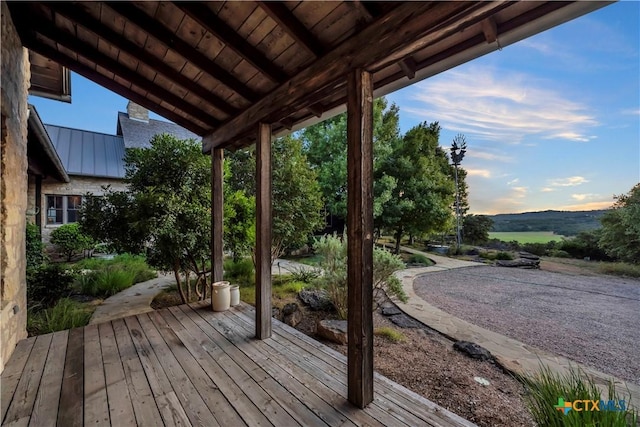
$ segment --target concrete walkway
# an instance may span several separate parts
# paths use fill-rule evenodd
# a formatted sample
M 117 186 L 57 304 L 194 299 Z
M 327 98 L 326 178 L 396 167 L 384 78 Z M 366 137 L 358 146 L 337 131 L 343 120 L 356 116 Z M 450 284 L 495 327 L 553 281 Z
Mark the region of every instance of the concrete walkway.
M 104 300 L 102 304 L 97 307 L 93 314 L 89 324 L 100 323 L 132 315 L 153 311 L 150 305 L 156 295 L 158 295 L 162 290 L 176 284 L 174 274 L 160 274 L 157 278 L 147 281 L 138 283 Z
M 512 372 L 520 374 L 538 372 L 541 363 L 547 366 L 556 373 L 565 374 L 569 372 L 570 367 L 578 367 L 594 379 L 601 389 L 605 397 L 609 379 L 614 381 L 618 393 L 628 401 L 631 394 L 631 404 L 636 408 L 640 407 L 640 386 L 614 378 L 596 370 L 563 357 L 552 354 L 483 328 L 477 326 L 451 315 L 431 305 L 415 293 L 413 285 L 414 281 L 418 276 L 432 272 L 465 267 L 482 266 L 483 264 L 458 260 L 401 247 L 403 251 L 416 254 L 421 254 L 435 261 L 436 265 L 429 267 L 408 269 L 396 272 L 396 276 L 402 281 L 403 288 L 408 297 L 407 303 L 394 301 L 402 311 L 446 336 L 454 340 L 470 341 L 478 344 L 490 351 L 502 366 Z

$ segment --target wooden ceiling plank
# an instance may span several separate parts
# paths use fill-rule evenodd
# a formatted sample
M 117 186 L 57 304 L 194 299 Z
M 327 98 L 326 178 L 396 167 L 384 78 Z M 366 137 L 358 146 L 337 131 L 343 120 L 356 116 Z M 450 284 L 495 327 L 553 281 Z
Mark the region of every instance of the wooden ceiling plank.
M 110 90 L 169 119 L 199 135 L 205 135 L 206 129 L 190 121 L 186 118 L 149 100 L 126 87 L 119 84 L 89 67 L 81 64 L 74 59 L 68 57 L 48 46 L 35 42 L 30 39 L 22 40 L 28 48 L 45 56 L 74 71 L 86 78 L 93 81 Z
M 498 34 L 497 24 L 493 16 L 487 18 L 481 22 L 481 27 L 486 39 L 487 43 L 492 43 L 497 40 Z
M 393 59 L 401 53 L 406 57 L 407 53 L 422 47 L 434 40 L 459 31 L 471 21 L 487 14 L 493 9 L 500 6 L 502 2 L 488 3 L 455 2 L 414 3 L 409 2 L 402 4 L 378 19 L 365 29 L 344 42 L 279 87 L 232 119 L 228 121 L 203 139 L 203 152 L 208 152 L 213 148 L 232 143 L 238 135 L 259 121 L 268 118 L 279 120 L 278 116 L 295 105 L 308 106 L 315 102 L 307 102 L 309 94 L 327 86 L 342 78 L 352 69 L 359 67 L 367 68 L 372 64 L 386 61 L 389 57 Z M 370 40 L 378 40 L 373 45 Z M 361 47 L 368 46 L 368 50 Z
M 415 74 L 417 69 L 417 64 L 414 59 L 410 56 L 398 62 L 398 64 L 402 70 L 405 75 L 411 80 L 411 79 L 415 78 Z
M 325 52 L 325 47 L 315 37 L 295 16 L 284 4 L 277 2 L 273 2 L 259 1 L 258 3 L 263 10 L 288 34 L 298 43 L 316 57 L 322 56 Z
M 250 101 L 256 101 L 258 98 L 258 94 L 248 89 L 230 73 L 202 54 L 198 52 L 190 45 L 156 22 L 149 16 L 133 5 L 125 2 L 107 2 L 108 6 L 147 33 L 177 52 L 189 61 L 220 82 L 238 93 L 246 99 Z
M 219 121 L 198 109 L 193 106 L 171 92 L 155 84 L 134 71 L 115 60 L 100 52 L 69 34 L 57 28 L 47 21 L 32 15 L 31 19 L 37 29 L 37 32 L 51 39 L 84 57 L 90 61 L 107 69 L 117 74 L 140 87 L 150 92 L 154 92 L 184 112 L 213 127 L 218 125 Z
M 253 66 L 272 80 L 277 83 L 285 81 L 288 77 L 281 69 L 267 59 L 265 55 L 252 45 L 248 43 L 204 4 L 200 3 L 175 2 L 174 4 L 192 19 L 199 23 L 201 26 L 214 35 Z
M 63 3 L 54 3 L 52 6 L 56 12 L 76 22 L 91 31 L 117 48 L 126 52 L 156 71 L 188 90 L 196 94 L 216 108 L 231 116 L 238 111 L 208 89 L 196 83 L 192 80 L 184 76 L 160 59 L 154 56 L 145 49 L 141 47 L 113 31 L 104 25 L 98 20 L 76 8 Z

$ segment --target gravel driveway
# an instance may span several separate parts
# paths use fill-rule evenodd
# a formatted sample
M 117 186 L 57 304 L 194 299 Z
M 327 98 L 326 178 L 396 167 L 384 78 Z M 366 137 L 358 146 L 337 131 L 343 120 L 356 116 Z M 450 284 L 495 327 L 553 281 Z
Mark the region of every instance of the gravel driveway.
M 417 278 L 414 283 L 415 292 L 429 303 L 453 315 L 477 325 L 531 345 L 585 364 L 605 373 L 640 384 L 640 280 L 603 276 L 576 276 L 536 270 L 524 270 L 487 266 L 466 268 L 429 273 Z

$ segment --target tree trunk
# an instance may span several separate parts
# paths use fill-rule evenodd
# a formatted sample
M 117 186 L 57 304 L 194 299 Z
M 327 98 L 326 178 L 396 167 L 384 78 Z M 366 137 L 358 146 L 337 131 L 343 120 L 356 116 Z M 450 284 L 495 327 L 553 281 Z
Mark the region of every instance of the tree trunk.
M 173 268 L 178 290 L 183 303 L 186 304 L 187 302 L 186 296 L 185 296 L 183 287 L 180 277 L 180 268 L 179 261 L 175 260 L 174 262 L 174 266 Z
M 403 233 L 402 227 L 399 227 L 397 230 L 395 237 L 396 239 L 395 254 L 398 255 L 399 255 L 400 251 L 400 244 Z

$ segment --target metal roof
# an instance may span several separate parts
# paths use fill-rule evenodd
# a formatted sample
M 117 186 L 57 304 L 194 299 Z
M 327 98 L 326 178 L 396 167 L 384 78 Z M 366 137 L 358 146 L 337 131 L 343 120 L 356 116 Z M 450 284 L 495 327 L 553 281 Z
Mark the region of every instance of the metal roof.
M 118 134 L 122 136 L 125 148 L 146 148 L 150 147 L 149 141 L 156 135 L 166 133 L 174 136 L 179 139 L 193 139 L 200 143 L 201 138 L 196 134 L 187 130 L 180 126 L 173 123 L 151 119 L 145 121 L 129 118 L 128 114 L 123 112 L 118 112 Z
M 47 132 L 66 170 L 69 175 L 111 178 L 117 178 L 121 179 L 125 177 L 124 158 L 125 150 L 124 139 L 120 136 L 45 124 Z

